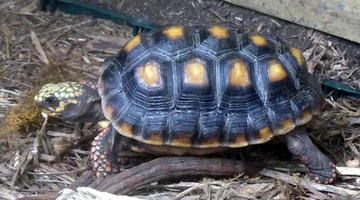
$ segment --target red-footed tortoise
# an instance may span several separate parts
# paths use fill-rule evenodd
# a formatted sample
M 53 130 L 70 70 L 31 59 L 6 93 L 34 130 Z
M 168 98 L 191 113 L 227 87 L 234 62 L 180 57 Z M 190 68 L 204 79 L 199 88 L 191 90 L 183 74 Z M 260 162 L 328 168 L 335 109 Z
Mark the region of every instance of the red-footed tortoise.
M 299 50 L 287 46 L 276 37 L 259 33 L 253 34 L 244 34 L 237 30 L 224 28 L 219 26 L 201 27 L 170 26 L 154 32 L 141 34 L 128 41 L 117 55 L 106 59 L 103 72 L 97 84 L 70 82 L 44 85 L 34 100 L 51 116 L 71 121 L 98 121 L 105 117 L 112 124 L 99 134 L 92 143 L 92 166 L 97 176 L 105 176 L 116 171 L 115 159 L 120 141 L 124 136 L 152 146 L 162 146 L 186 149 L 190 152 L 201 149 L 203 152 L 220 147 L 240 148 L 248 145 L 259 144 L 269 141 L 273 136 L 283 136 L 289 150 L 301 160 L 309 169 L 312 176 L 319 181 L 327 183 L 332 182 L 336 175 L 335 166 L 311 141 L 302 125 L 306 124 L 314 114 L 320 113 L 324 104 L 324 99 L 319 82 L 307 71 L 305 59 Z

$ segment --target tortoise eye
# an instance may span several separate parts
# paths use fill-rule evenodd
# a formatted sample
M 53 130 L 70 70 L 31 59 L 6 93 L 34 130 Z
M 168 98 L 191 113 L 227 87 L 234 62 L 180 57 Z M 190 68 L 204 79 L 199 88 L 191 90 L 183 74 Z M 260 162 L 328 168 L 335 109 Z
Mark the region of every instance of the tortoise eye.
M 46 97 L 45 100 L 45 102 L 49 105 L 53 106 L 58 103 L 58 99 L 56 97 L 52 96 L 48 97 Z

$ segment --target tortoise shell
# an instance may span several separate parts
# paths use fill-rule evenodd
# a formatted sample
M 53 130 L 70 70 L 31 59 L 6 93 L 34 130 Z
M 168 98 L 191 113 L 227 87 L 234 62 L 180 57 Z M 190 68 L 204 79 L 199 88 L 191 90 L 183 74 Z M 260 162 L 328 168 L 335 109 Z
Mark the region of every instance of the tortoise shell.
M 320 86 L 312 75 L 308 73 L 305 59 L 300 51 L 292 47 L 288 47 L 281 41 L 275 37 L 258 33 L 252 34 L 244 34 L 238 30 L 224 28 L 219 26 L 207 27 L 196 27 L 170 26 L 151 33 L 146 33 L 138 35 L 127 42 L 118 54 L 105 62 L 105 67 L 99 81 L 99 90 L 102 101 L 102 107 L 105 116 L 120 134 L 147 144 L 205 148 L 212 147 L 241 147 L 252 144 L 264 143 L 274 136 L 285 134 L 295 128 L 308 122 L 312 116 L 320 111 L 323 104 L 323 95 Z

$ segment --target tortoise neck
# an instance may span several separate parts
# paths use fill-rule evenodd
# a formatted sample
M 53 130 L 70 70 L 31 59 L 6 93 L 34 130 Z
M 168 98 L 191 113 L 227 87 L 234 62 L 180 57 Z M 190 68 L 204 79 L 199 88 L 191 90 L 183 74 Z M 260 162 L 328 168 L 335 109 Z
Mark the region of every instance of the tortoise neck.
M 81 102 L 79 107 L 75 108 L 79 110 L 76 112 L 71 112 L 73 113 L 77 113 L 73 115 L 68 115 L 62 120 L 77 122 L 97 122 L 103 119 L 104 119 L 104 117 L 101 106 L 101 99 L 98 93 L 97 82 L 97 80 L 87 80 L 85 81 L 81 81 L 80 83 L 82 86 L 83 92 L 84 94 L 80 100 Z

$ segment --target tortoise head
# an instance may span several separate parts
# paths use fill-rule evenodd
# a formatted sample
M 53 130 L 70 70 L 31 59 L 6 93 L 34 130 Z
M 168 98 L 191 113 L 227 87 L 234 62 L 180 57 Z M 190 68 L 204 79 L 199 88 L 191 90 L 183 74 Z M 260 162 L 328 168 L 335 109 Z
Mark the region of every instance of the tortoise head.
M 43 86 L 34 98 L 36 104 L 41 108 L 42 112 L 46 113 L 48 116 L 62 119 L 67 121 L 86 122 L 90 122 L 100 120 L 102 117 L 100 98 L 97 91 L 96 87 L 87 83 L 75 82 L 64 82 L 55 84 L 50 83 Z

